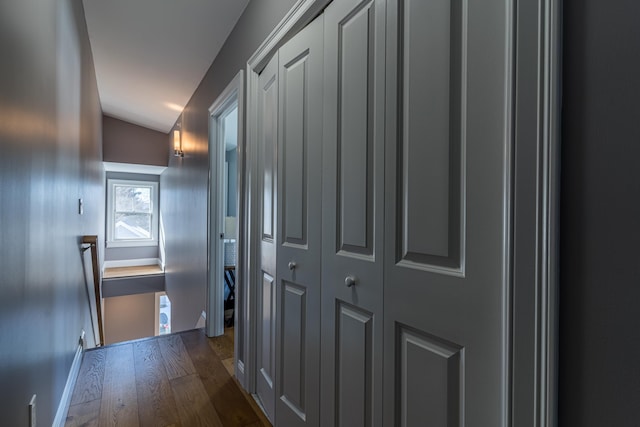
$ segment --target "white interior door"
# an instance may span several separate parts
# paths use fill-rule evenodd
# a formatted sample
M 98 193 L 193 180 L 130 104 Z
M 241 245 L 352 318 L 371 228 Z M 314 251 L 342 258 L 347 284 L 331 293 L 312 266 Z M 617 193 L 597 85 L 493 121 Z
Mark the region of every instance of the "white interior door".
M 230 105 L 222 105 L 210 115 L 210 140 L 209 148 L 210 160 L 209 195 L 209 251 L 208 282 L 208 312 L 206 318 L 206 330 L 208 336 L 221 336 L 224 332 L 224 220 L 226 213 L 226 169 L 224 159 L 224 143 L 227 130 L 225 128 L 225 117 L 231 109 L 236 108 L 234 103 Z
M 319 426 L 320 336 L 321 188 L 322 138 L 322 116 L 323 20 L 320 16 L 279 49 L 279 77 L 280 105 L 278 159 L 278 237 L 277 268 L 278 286 L 277 309 L 277 346 L 276 417 L 278 426 Z
M 256 393 L 263 406 L 268 417 L 273 423 L 275 411 L 276 358 L 275 351 L 276 329 L 276 279 L 277 211 L 277 150 L 278 128 L 278 55 L 277 52 L 259 76 L 258 111 L 258 159 L 259 201 L 258 206 L 259 210 L 258 233 L 260 242 L 258 259 L 259 265 L 256 294 L 257 303 L 256 360 Z
M 384 149 L 384 34 L 385 23 L 384 1 L 362 0 L 334 1 L 325 11 L 324 108 L 323 184 L 322 325 L 322 409 L 323 425 L 347 427 L 378 426 L 382 424 L 383 273 Z
M 393 0 L 388 2 L 387 87 L 387 119 L 384 305 L 385 343 L 384 364 L 385 424 L 408 426 L 504 426 L 508 424 L 509 251 L 510 147 L 510 2 L 505 0 L 470 2 L 463 0 Z
M 210 117 L 209 140 L 210 166 L 209 189 L 209 243 L 208 300 L 206 322 L 207 336 L 221 335 L 224 331 L 224 315 L 225 295 L 224 272 L 225 262 L 223 233 L 225 239 L 236 239 L 235 299 L 234 324 L 234 356 L 235 376 L 242 385 L 247 387 L 245 367 L 247 361 L 246 354 L 248 335 L 246 277 L 246 263 L 244 239 L 246 214 L 244 169 L 244 158 L 245 148 L 243 124 L 244 108 L 244 73 L 241 69 L 209 108 Z M 235 146 L 237 155 L 237 174 L 228 175 L 225 158 L 227 151 Z M 235 213 L 239 232 L 225 228 L 228 211 Z M 235 182 L 236 185 L 228 186 L 226 182 Z M 230 196 L 227 200 L 227 191 Z

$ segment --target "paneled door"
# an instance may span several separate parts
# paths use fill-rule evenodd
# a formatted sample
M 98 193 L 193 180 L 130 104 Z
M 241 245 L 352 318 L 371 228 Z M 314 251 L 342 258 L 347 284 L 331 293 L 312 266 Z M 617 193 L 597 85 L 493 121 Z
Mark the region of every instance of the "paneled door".
M 384 53 L 385 1 L 363 0 L 334 1 L 325 9 L 324 112 L 323 179 L 322 330 L 322 424 L 327 426 L 358 427 L 382 425 L 383 278 L 384 142 Z
M 257 279 L 257 314 L 256 393 L 262 404 L 269 419 L 273 422 L 275 413 L 276 358 L 275 352 L 276 334 L 276 296 L 277 208 L 277 155 L 278 121 L 278 56 L 277 52 L 259 76 L 258 101 L 258 140 L 257 153 L 258 159 L 259 205 L 260 218 L 258 222 L 260 244 L 259 249 L 259 260 L 260 266 Z
M 468 1 L 464 0 L 390 0 L 387 4 L 387 123 L 385 215 L 384 363 L 385 425 L 447 427 L 496 427 L 508 425 L 509 291 L 511 139 L 511 0 Z
M 321 15 L 279 49 L 279 94 L 278 187 L 277 314 L 277 349 L 276 412 L 277 426 L 319 426 L 320 333 L 321 184 L 322 140 L 322 91 L 323 21 Z

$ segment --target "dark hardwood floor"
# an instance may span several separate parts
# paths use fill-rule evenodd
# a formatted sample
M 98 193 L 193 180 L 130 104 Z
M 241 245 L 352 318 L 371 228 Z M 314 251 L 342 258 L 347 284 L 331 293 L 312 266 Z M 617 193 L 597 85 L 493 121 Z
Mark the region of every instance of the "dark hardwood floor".
M 228 329 L 222 337 L 207 338 L 202 329 L 111 345 L 85 352 L 66 421 L 66 426 L 148 426 L 152 427 L 175 426 L 241 426 L 254 427 L 271 425 L 252 398 L 241 389 L 233 376 L 233 329 Z

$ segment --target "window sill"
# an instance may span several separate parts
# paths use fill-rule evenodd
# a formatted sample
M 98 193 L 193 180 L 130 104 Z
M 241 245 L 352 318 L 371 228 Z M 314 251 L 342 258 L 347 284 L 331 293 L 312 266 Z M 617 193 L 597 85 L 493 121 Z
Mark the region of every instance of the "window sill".
M 154 240 L 154 241 L 106 241 L 106 247 L 109 248 L 134 247 L 149 247 L 158 246 L 158 241 Z

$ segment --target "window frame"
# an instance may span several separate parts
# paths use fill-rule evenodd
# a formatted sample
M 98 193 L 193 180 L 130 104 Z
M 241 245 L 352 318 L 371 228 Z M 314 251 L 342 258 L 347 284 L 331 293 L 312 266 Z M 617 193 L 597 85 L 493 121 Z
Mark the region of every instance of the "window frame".
M 159 221 L 158 182 L 154 181 L 136 180 L 108 178 L 107 181 L 107 205 L 106 222 L 107 226 L 106 235 L 106 248 L 129 247 L 139 247 L 158 246 L 159 242 Z M 114 234 L 115 230 L 114 226 L 115 212 L 115 187 L 121 185 L 147 187 L 151 188 L 151 239 L 116 239 Z

